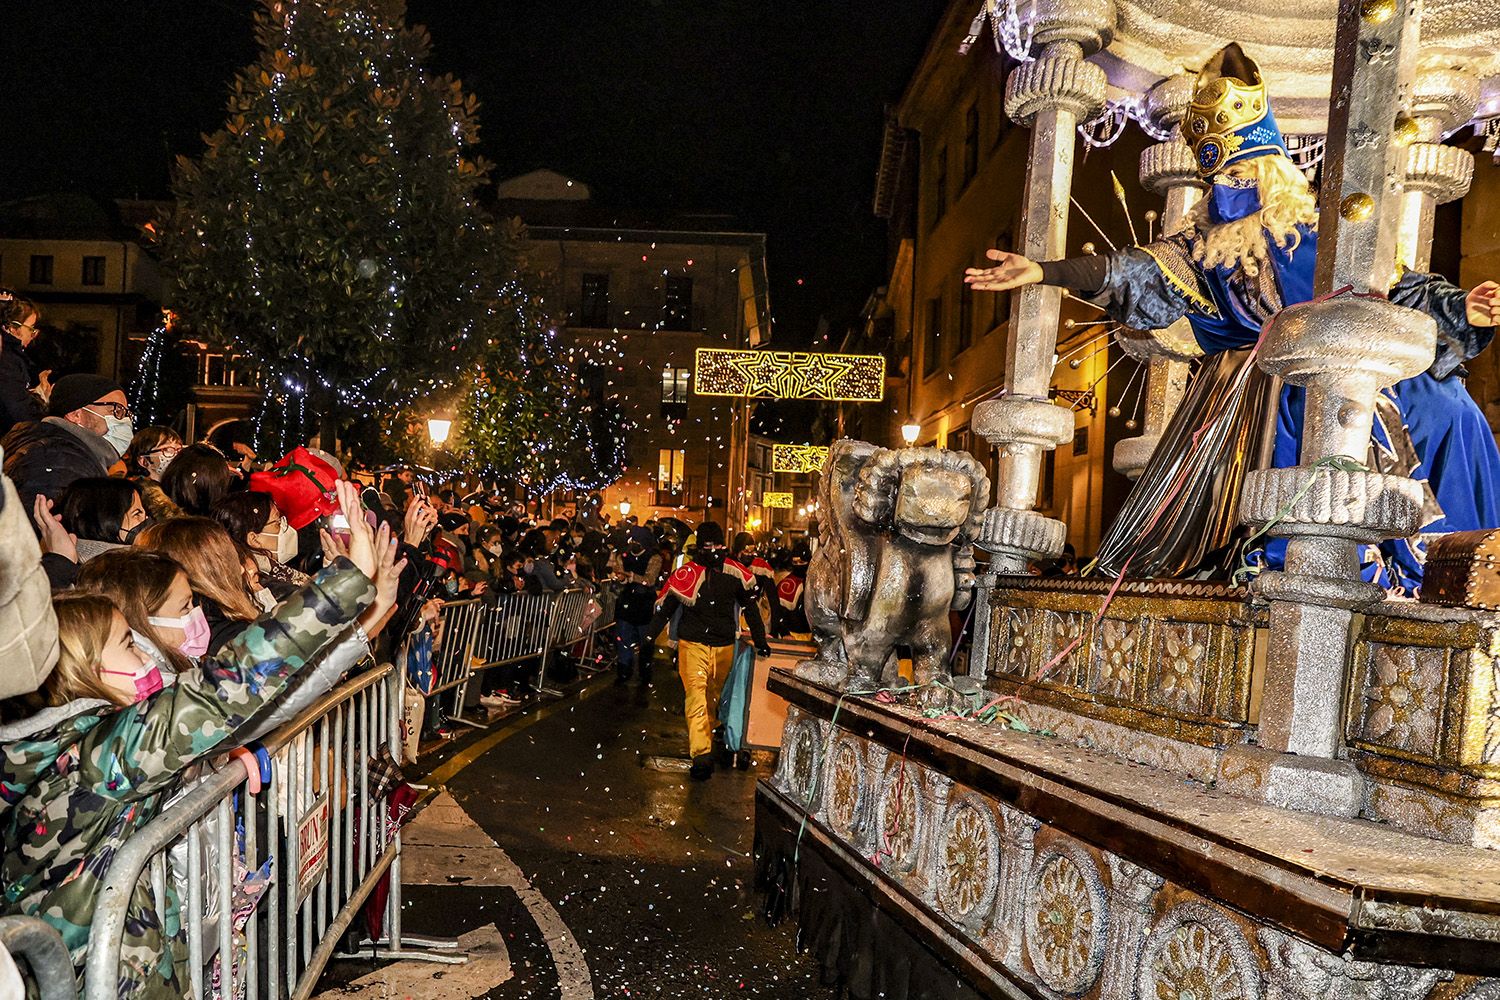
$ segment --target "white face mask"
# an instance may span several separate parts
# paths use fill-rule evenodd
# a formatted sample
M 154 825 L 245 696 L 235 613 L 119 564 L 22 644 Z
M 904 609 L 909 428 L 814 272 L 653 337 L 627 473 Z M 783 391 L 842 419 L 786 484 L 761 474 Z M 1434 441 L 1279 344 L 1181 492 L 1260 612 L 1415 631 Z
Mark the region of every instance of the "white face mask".
M 123 455 L 129 447 L 134 435 L 133 421 L 129 418 L 119 418 L 109 414 L 101 414 L 91 409 L 85 408 L 89 412 L 104 420 L 106 427 L 103 436 L 115 449 L 119 455 Z
M 276 540 L 275 549 L 275 558 L 279 563 L 287 564 L 298 555 L 298 535 L 296 529 L 292 528 L 283 517 L 277 532 L 273 534 Z M 264 538 L 274 533 L 263 531 L 257 534 Z

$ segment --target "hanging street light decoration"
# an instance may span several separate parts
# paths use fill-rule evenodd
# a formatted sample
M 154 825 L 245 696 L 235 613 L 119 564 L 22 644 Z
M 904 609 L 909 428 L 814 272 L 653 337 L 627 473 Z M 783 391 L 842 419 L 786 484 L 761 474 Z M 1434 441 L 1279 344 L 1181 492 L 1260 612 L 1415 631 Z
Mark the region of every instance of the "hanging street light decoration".
M 769 508 L 792 509 L 794 505 L 794 495 L 790 492 L 764 492 L 762 496 L 762 507 Z
M 821 472 L 829 451 L 829 447 L 809 444 L 774 444 L 772 450 L 772 472 L 777 473 L 800 474 L 816 473 Z
M 842 402 L 878 402 L 884 398 L 885 358 L 879 355 L 785 352 L 701 348 L 696 351 L 693 390 L 697 395 L 789 399 L 813 399 Z

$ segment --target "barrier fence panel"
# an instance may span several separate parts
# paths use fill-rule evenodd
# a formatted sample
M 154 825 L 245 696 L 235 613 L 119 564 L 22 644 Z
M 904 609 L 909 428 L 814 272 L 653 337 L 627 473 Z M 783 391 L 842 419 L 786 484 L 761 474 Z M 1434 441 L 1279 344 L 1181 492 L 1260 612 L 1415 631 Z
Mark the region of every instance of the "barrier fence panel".
M 385 663 L 347 681 L 261 743 L 272 762 L 270 777 L 254 790 L 238 760 L 200 780 L 118 850 L 106 874 L 95 910 L 85 970 L 85 1000 L 115 1000 L 122 972 L 122 949 L 129 910 L 154 907 L 158 917 L 178 908 L 189 961 L 186 986 L 192 999 L 244 996 L 248 1000 L 305 1000 L 352 920 L 400 853 L 399 827 L 390 814 L 388 762 L 399 753 L 399 720 L 404 673 Z M 400 911 L 399 880 L 392 878 L 385 919 Z M 400 954 L 399 926 L 391 922 L 392 937 Z
M 13 958 L 23 960 L 38 988 L 40 1000 L 76 1000 L 77 992 L 72 960 L 59 932 L 49 924 L 37 917 L 9 916 L 0 918 L 0 952 L 8 952 Z

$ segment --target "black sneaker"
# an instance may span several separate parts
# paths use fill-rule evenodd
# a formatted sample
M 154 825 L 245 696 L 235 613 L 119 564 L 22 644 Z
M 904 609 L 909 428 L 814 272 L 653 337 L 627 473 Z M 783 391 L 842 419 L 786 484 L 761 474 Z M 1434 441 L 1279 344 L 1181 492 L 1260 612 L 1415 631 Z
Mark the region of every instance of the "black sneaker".
M 712 755 L 706 754 L 694 758 L 689 771 L 689 777 L 695 781 L 701 781 L 710 778 L 714 771 L 714 765 Z
M 747 750 L 739 750 L 734 755 L 734 767 L 739 770 L 748 770 L 751 765 L 751 753 Z

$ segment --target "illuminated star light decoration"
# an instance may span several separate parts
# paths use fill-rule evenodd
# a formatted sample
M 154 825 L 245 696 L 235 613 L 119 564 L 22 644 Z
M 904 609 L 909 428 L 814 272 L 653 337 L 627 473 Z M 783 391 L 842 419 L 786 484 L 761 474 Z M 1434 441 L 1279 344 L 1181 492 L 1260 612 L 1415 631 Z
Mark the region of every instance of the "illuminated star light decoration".
M 772 508 L 791 509 L 794 505 L 794 495 L 790 492 L 764 492 L 762 496 L 762 506 L 766 508 Z
M 809 444 L 774 444 L 772 451 L 772 471 L 776 473 L 803 474 L 820 472 L 827 458 L 829 447 Z
M 696 351 L 693 390 L 697 395 L 790 399 L 814 399 L 845 402 L 879 402 L 884 398 L 885 357 L 878 355 L 803 353 L 701 348 Z

